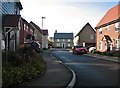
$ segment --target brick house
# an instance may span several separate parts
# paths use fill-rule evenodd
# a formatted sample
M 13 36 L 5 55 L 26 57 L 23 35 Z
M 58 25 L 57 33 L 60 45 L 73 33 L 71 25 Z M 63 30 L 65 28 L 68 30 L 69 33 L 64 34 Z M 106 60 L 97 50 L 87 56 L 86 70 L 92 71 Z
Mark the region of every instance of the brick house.
M 54 35 L 54 47 L 59 48 L 71 48 L 73 45 L 73 33 L 59 33 L 55 32 Z
M 75 39 L 75 43 L 73 44 L 78 45 L 83 45 L 84 47 L 89 46 L 95 46 L 96 42 L 95 33 L 96 35 L 96 33 L 92 26 L 88 23 L 79 31 L 79 32 L 75 37 L 74 41 Z
M 97 49 L 97 50 L 101 52 L 110 51 L 119 50 L 120 46 L 120 4 L 119 4 L 115 6 L 110 9 L 104 16 L 100 21 L 95 28 L 96 30 L 97 44 L 96 43 Z
M 34 29 L 33 32 L 33 36 L 34 36 L 33 40 L 39 42 L 42 46 L 42 32 L 40 27 L 31 21 L 30 24 Z
M 20 30 L 20 44 L 22 44 L 26 42 L 31 42 L 33 34 L 33 29 L 34 31 L 33 27 L 31 27 L 29 23 L 23 18 L 21 18 L 20 27 L 21 27 Z

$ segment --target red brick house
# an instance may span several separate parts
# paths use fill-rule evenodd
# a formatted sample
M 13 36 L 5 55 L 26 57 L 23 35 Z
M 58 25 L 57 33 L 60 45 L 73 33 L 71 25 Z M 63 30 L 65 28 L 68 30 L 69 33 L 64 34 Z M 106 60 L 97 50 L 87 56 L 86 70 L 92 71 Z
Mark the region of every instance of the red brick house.
M 120 4 L 119 4 L 115 6 L 110 9 L 104 16 L 100 21 L 95 28 L 96 30 L 96 39 L 97 37 L 96 47 L 98 51 L 103 52 L 108 51 L 119 50 L 120 46 Z
M 30 42 L 32 39 L 33 34 L 33 30 L 34 30 L 32 26 L 30 26 L 30 24 L 23 18 L 21 18 L 20 26 L 21 24 L 20 28 L 21 26 L 20 35 L 20 44 L 22 44 L 26 42 Z

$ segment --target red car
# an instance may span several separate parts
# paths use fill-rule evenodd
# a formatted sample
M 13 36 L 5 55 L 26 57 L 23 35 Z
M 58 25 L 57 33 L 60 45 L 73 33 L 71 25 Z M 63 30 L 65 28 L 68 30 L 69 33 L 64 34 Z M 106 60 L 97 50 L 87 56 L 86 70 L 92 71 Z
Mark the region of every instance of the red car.
M 87 54 L 88 50 L 84 47 L 80 45 L 78 46 L 73 46 L 72 49 L 72 53 L 75 54 Z

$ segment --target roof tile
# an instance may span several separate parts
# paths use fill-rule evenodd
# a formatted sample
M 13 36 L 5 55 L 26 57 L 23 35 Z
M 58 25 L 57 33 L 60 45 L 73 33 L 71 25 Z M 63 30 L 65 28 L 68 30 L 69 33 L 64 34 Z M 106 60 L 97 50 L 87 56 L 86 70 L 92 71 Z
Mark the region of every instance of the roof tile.
M 108 11 L 97 25 L 96 27 L 98 27 L 105 24 L 118 19 L 120 16 L 120 4 L 119 4 L 115 6 Z

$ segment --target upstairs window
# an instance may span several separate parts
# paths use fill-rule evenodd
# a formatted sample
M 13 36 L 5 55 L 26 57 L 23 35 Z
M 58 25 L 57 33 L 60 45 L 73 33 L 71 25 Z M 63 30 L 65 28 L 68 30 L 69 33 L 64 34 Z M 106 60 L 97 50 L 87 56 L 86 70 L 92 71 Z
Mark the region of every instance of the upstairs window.
M 57 39 L 57 42 L 61 41 L 59 40 L 61 39 Z
M 68 39 L 68 43 L 69 42 L 72 40 Z
M 115 32 L 118 32 L 120 29 L 120 21 L 119 23 L 115 23 Z
M 102 28 L 99 29 L 99 33 L 101 36 L 102 32 Z
M 109 30 L 109 26 L 107 26 L 106 29 L 107 32 Z
M 94 39 L 94 35 L 92 34 L 90 34 L 90 39 Z

